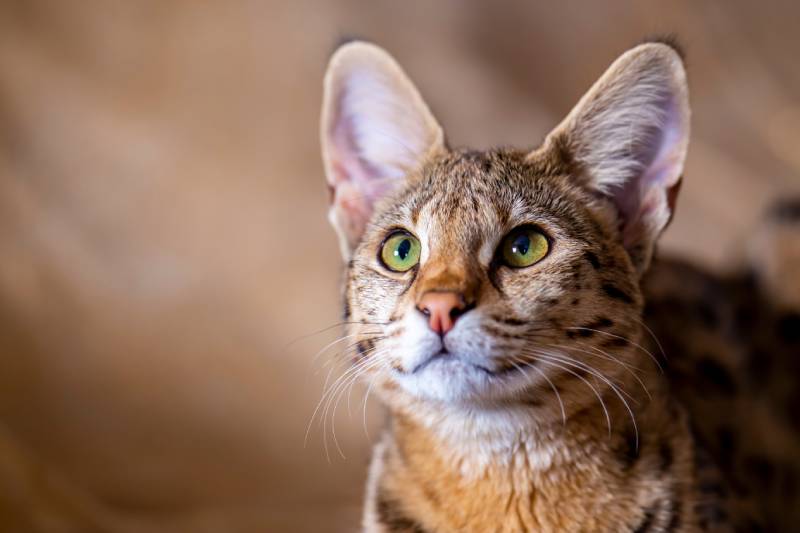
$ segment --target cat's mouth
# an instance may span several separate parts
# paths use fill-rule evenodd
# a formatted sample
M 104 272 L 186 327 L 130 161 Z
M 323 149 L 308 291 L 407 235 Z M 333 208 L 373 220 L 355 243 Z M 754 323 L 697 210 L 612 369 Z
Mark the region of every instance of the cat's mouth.
M 498 371 L 494 371 L 484 366 L 469 362 L 447 350 L 447 348 L 442 347 L 440 350 L 432 355 L 424 361 L 415 366 L 410 372 L 410 374 L 417 374 L 433 363 L 437 362 L 446 364 L 447 362 L 458 363 L 472 367 L 490 376 L 496 376 L 507 372 L 505 369 Z

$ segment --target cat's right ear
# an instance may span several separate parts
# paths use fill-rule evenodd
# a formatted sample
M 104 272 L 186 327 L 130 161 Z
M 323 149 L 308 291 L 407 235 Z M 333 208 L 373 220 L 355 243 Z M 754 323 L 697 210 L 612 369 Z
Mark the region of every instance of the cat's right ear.
M 415 87 L 394 59 L 380 47 L 364 42 L 351 42 L 340 47 L 331 58 L 325 78 L 321 126 L 322 155 L 331 199 L 330 220 L 339 235 L 343 255 L 347 260 L 359 242 L 373 211 L 375 203 L 398 187 L 410 172 L 414 171 L 431 155 L 444 149 L 444 133 Z
M 671 43 L 652 42 L 639 45 L 620 56 L 610 67 L 555 130 L 549 134 L 542 148 L 532 153 L 530 157 L 538 157 L 542 153 L 555 152 L 561 160 L 569 164 L 573 178 L 596 195 L 606 198 L 616 207 L 621 239 L 639 273 L 643 273 L 649 265 L 656 240 L 671 219 L 680 183 L 689 140 L 690 114 L 686 73 L 680 53 Z

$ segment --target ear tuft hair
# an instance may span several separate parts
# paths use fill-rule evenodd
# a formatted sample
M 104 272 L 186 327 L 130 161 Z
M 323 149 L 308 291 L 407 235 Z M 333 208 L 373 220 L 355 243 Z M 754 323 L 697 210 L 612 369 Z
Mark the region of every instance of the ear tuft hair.
M 671 33 L 658 34 L 647 36 L 638 44 L 646 44 L 650 43 L 663 44 L 670 47 L 676 52 L 685 65 L 687 58 L 685 48 L 675 33 Z

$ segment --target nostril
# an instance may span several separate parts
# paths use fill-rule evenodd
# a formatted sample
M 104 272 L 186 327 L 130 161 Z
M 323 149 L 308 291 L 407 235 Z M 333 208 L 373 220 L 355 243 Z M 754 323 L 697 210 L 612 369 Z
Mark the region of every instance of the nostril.
M 475 307 L 474 303 L 471 304 L 461 305 L 451 308 L 450 315 L 451 319 L 455 321 L 455 320 Z

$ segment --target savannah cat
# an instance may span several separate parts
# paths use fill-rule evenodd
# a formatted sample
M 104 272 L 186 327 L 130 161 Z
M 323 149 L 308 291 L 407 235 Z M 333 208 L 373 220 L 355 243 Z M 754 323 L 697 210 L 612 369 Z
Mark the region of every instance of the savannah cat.
M 331 196 L 330 216 L 347 263 L 344 312 L 347 334 L 356 338 L 352 372 L 363 375 L 391 412 L 391 422 L 373 453 L 362 525 L 368 532 L 614 531 L 798 531 L 796 428 L 790 406 L 800 407 L 800 394 L 789 378 L 800 366 L 788 356 L 798 340 L 798 280 L 780 279 L 782 260 L 799 262 L 797 230 L 800 208 L 788 203 L 769 219 L 760 257 L 772 257 L 773 267 L 742 276 L 712 277 L 680 263 L 652 262 L 656 240 L 670 221 L 679 189 L 689 137 L 690 114 L 685 69 L 679 49 L 667 42 L 646 42 L 622 54 L 536 150 L 456 150 L 447 146 L 444 133 L 408 77 L 387 53 L 373 44 L 353 41 L 336 50 L 325 78 L 321 131 L 324 164 Z M 783 376 L 778 389 L 764 386 L 770 376 Z

